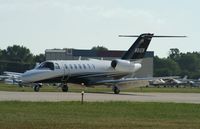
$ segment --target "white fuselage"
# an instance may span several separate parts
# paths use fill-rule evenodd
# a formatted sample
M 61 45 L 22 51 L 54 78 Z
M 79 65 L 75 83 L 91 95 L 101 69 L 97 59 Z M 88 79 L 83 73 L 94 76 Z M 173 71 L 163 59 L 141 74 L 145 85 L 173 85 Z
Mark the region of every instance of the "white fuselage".
M 115 69 L 111 65 L 111 61 L 91 59 L 89 60 L 79 60 L 59 61 L 47 61 L 42 63 L 36 68 L 28 71 L 23 74 L 21 80 L 22 78 L 22 83 L 26 83 L 49 82 L 55 82 L 59 83 L 60 82 L 79 83 L 77 84 L 83 83 L 87 85 L 93 85 L 98 81 L 113 79 L 118 79 L 128 75 L 132 74 L 141 68 L 141 64 L 140 63 L 136 63 L 123 60 L 120 60 Z

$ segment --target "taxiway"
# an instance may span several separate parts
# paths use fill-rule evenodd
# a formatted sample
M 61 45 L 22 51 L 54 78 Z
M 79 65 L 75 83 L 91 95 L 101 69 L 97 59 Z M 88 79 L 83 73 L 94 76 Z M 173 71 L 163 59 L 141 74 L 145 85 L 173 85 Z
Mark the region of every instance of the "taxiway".
M 185 103 L 196 103 L 200 104 L 200 94 L 196 93 L 132 93 L 122 92 L 121 94 L 115 95 L 117 94 L 107 93 L 85 93 L 84 96 L 84 101 L 95 102 L 114 101 L 125 101 L 144 102 L 166 102 Z M 35 101 L 33 102 L 44 101 L 52 102 L 59 101 L 80 101 L 81 99 L 81 93 L 75 93 L 67 92 L 69 93 L 53 92 L 16 92 L 0 91 L 0 101 Z

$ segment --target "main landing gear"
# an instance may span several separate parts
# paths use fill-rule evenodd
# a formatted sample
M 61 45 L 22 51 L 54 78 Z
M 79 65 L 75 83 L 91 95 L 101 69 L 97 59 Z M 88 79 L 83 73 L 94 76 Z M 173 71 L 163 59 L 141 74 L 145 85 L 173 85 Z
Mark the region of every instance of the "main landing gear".
M 120 89 L 116 86 L 113 86 L 113 89 L 112 89 L 115 94 L 119 94 L 120 93 Z
M 42 87 L 42 84 L 36 83 L 35 83 L 33 87 L 33 89 L 35 92 L 39 92 L 41 87 Z M 62 91 L 64 92 L 68 92 L 68 88 L 69 89 L 67 85 L 68 84 L 61 84 Z
M 39 92 L 40 89 L 42 85 L 38 83 L 34 84 L 33 88 L 35 92 Z
M 64 92 L 68 92 L 68 88 L 69 89 L 67 85 L 68 84 L 61 84 L 62 91 Z

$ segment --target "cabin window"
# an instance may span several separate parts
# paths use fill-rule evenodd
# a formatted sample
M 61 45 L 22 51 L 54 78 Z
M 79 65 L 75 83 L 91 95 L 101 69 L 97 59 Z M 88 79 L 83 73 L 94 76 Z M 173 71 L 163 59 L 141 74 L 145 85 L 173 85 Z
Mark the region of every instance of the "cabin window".
M 68 69 L 68 67 L 65 63 L 65 68 Z
M 55 69 L 60 69 L 60 67 L 58 63 L 55 63 Z
M 73 69 L 73 67 L 70 63 L 70 68 Z
M 95 70 L 95 65 L 93 63 L 92 65 Z
M 82 68 L 82 67 L 79 63 L 78 65 L 81 70 Z
M 75 64 L 74 63 L 74 68 L 77 69 L 77 65 Z
M 91 68 L 89 64 L 88 63 L 87 65 L 90 70 Z
M 83 63 L 83 68 L 86 69 L 86 65 L 84 64 Z

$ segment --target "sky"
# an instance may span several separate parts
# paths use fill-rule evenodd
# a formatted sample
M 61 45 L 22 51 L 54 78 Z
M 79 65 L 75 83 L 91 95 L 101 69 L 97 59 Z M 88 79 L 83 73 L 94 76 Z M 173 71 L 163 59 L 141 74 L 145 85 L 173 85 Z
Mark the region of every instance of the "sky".
M 200 32 L 200 7 L 199 9 L 200 1 L 198 0 L 150 0 L 152 1 L 146 0 L 0 0 L 0 49 L 4 49 L 15 44 L 24 46 L 30 49 L 33 54 L 37 54 L 44 53 L 45 49 L 64 48 L 87 49 L 91 49 L 92 47 L 97 45 L 104 46 L 111 50 L 127 50 L 136 39 L 134 38 L 121 38 L 117 35 L 124 34 L 132 35 L 130 34 L 153 33 L 156 35 L 185 35 L 189 37 L 185 38 L 177 38 L 179 39 L 171 38 L 153 38 L 148 50 L 153 52 L 160 57 L 167 57 L 170 48 L 178 48 L 182 52 L 187 52 L 200 51 L 200 43 L 198 39 Z

